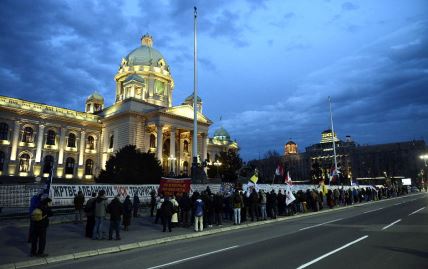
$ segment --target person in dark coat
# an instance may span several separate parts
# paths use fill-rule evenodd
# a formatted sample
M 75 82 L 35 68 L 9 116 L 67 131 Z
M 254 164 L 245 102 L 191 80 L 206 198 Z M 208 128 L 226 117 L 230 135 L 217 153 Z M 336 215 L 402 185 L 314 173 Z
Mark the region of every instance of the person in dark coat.
M 140 200 L 137 194 L 135 194 L 133 200 L 133 214 L 134 218 L 138 217 L 138 213 L 140 206 Z
M 49 203 L 51 202 L 51 198 L 43 198 L 40 202 L 38 206 L 32 211 L 33 228 L 31 236 L 31 251 L 30 256 L 46 257 L 48 254 L 44 253 L 45 248 L 46 244 L 46 239 L 47 229 L 49 225 L 49 217 L 52 216 L 52 212 L 49 207 Z
M 150 193 L 151 200 L 150 201 L 150 216 L 153 217 L 154 215 L 154 211 L 156 207 L 156 191 L 154 190 L 153 189 Z
M 133 210 L 133 206 L 129 195 L 127 195 L 123 204 L 123 222 L 124 230 L 127 231 L 128 231 L 129 228 L 128 228 L 131 223 L 131 218 Z
M 110 215 L 109 239 L 110 240 L 112 240 L 113 231 L 115 231 L 116 235 L 116 240 L 120 240 L 120 225 L 121 217 L 123 213 L 123 206 L 121 202 L 120 201 L 118 196 L 116 196 L 110 203 L 107 208 L 108 212 Z
M 78 191 L 78 193 L 74 198 L 75 216 L 75 224 L 84 222 L 83 221 L 83 213 L 85 198 L 82 191 Z
M 96 194 L 94 191 L 92 194 L 92 198 L 90 198 L 87 202 L 85 206 L 85 212 L 87 219 L 86 227 L 85 232 L 85 236 L 89 238 L 92 238 L 93 234 L 93 231 L 95 223 L 95 210 Z
M 162 221 L 163 228 L 163 232 L 166 232 L 166 228 L 168 225 L 168 229 L 170 233 L 171 231 L 171 218 L 173 214 L 173 205 L 169 198 L 167 197 L 165 197 L 164 201 L 162 204 L 160 209 L 160 213 Z
M 182 223 L 183 227 L 189 227 L 190 223 L 189 219 L 191 214 L 192 202 L 190 198 L 189 197 L 188 193 L 184 193 L 182 197 L 180 198 L 179 203 L 179 208 L 181 209 Z

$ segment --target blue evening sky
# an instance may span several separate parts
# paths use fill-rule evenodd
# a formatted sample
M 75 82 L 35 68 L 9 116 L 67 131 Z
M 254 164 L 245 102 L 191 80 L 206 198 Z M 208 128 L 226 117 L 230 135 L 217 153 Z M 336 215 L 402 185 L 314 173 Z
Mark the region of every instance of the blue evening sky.
M 95 90 L 103 94 L 109 107 L 113 102 L 115 91 L 113 78 L 123 57 L 140 44 L 140 37 L 147 32 L 154 37 L 154 46 L 163 54 L 170 66 L 176 85 L 173 95 L 174 106 L 179 104 L 193 91 L 193 5 L 198 5 L 199 91 L 204 103 L 204 113 L 215 122 L 210 133 L 222 125 L 240 145 L 242 157 L 246 160 L 256 158 L 272 148 L 282 153 L 284 144 L 292 137 L 302 152 L 305 146 L 319 142 L 321 132 L 329 127 L 328 96 L 332 97 L 335 128 L 340 138 L 350 135 L 359 144 L 370 144 L 428 138 L 428 4 L 427 0 L 309 1 L 275 0 L 195 0 L 121 1 L 110 0 L 94 1 L 46 1 L 2 0 L 0 6 L 0 94 L 79 110 L 83 110 L 85 98 Z

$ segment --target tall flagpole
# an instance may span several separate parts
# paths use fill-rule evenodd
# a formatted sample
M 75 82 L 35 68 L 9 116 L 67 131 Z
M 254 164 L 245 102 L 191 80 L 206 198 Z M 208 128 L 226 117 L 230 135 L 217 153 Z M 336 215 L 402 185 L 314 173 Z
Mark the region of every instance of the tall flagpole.
M 194 94 L 193 92 L 194 98 L 193 102 L 194 116 L 194 120 L 193 141 L 193 147 L 192 149 L 193 153 L 192 174 L 192 178 L 195 182 L 196 179 L 197 163 L 198 162 L 197 157 L 197 9 L 195 5 L 194 10 Z
M 338 175 L 337 161 L 336 150 L 334 130 L 333 121 L 332 111 L 331 102 L 331 98 L 330 96 L 328 97 L 329 101 L 330 115 L 331 124 L 332 136 L 333 144 L 334 160 L 335 170 L 335 174 Z M 330 178 L 329 185 L 331 185 L 331 180 Z

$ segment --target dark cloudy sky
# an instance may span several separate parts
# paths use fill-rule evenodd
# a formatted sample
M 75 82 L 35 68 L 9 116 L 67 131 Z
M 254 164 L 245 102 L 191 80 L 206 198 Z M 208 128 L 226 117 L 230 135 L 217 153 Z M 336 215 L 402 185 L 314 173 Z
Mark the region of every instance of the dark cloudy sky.
M 428 2 L 424 0 L 311 1 L 273 0 L 193 0 L 125 1 L 104 0 L 100 1 L 47 1 L 1 0 L 0 5 L 0 94 L 79 110 L 83 110 L 85 98 L 96 89 L 105 96 L 107 105 L 113 104 L 115 90 L 113 78 L 123 57 L 139 45 L 141 35 L 148 32 L 154 37 L 154 47 L 160 50 L 169 64 L 175 81 L 174 105 L 180 104 L 193 90 L 193 5 L 197 2 L 199 13 L 199 87 L 206 115 L 215 122 L 211 131 L 223 125 L 241 145 L 241 154 L 246 160 L 257 157 L 272 149 L 282 152 L 283 145 L 290 138 L 297 142 L 301 151 L 306 146 L 319 142 L 321 132 L 329 127 L 328 96 L 332 96 L 335 128 L 340 138 L 350 135 L 360 144 L 371 144 L 424 138 L 428 137 Z

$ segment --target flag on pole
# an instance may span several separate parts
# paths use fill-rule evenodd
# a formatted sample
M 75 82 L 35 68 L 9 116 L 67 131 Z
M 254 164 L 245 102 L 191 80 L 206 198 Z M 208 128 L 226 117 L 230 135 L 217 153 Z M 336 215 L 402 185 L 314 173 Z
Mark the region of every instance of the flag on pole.
M 295 200 L 296 200 L 296 199 L 292 192 L 291 187 L 290 185 L 286 185 L 285 189 L 286 203 L 287 206 Z
M 287 173 L 287 174 L 285 178 L 284 179 L 284 183 L 290 185 L 292 185 L 292 181 L 288 170 Z
M 254 184 L 256 184 L 258 180 L 258 176 L 259 175 L 255 174 L 248 180 Z

